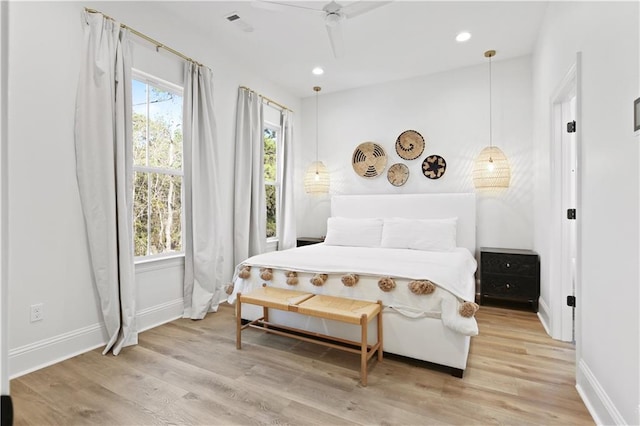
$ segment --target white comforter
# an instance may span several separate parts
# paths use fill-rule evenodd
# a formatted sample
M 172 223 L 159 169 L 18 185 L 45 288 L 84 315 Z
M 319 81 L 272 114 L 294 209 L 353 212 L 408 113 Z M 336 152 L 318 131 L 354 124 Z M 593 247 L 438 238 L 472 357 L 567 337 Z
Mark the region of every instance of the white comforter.
M 475 297 L 475 283 L 474 274 L 478 264 L 467 249 L 459 248 L 449 252 L 436 252 L 402 249 L 347 247 L 316 244 L 288 250 L 265 253 L 250 258 L 242 263 L 255 267 L 249 279 L 241 279 L 236 276 L 240 266 L 235 271 L 233 292 L 228 299 L 229 304 L 235 302 L 236 293 L 249 291 L 261 284 L 258 267 L 269 267 L 275 271 L 272 285 L 323 294 L 367 300 L 381 300 L 386 307 L 410 317 L 440 317 L 446 326 L 465 335 L 476 335 L 478 331 L 475 318 L 464 318 L 457 313 L 460 301 L 473 301 Z M 407 285 L 409 281 L 427 279 L 437 285 L 437 291 L 429 295 L 416 295 L 410 292 Z M 328 273 L 330 277 L 323 287 L 315 287 L 309 283 L 304 274 Z M 396 280 L 397 287 L 389 292 L 383 292 L 376 285 L 378 277 L 389 276 Z M 354 287 L 346 287 L 340 282 L 341 274 L 353 273 L 361 275 L 361 282 Z M 300 284 L 295 287 L 286 286 L 284 274 L 289 269 L 300 273 Z

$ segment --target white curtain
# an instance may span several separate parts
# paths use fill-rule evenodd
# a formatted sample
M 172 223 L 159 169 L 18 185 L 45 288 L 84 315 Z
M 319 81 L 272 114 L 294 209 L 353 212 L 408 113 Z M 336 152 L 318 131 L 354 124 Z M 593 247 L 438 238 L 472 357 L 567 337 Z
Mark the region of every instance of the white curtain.
M 184 164 L 184 209 L 185 221 L 184 234 L 185 256 L 184 311 L 183 318 L 203 319 L 207 312 L 217 311 L 219 301 L 224 297 L 221 284 L 223 254 L 221 226 L 221 211 L 217 171 L 215 163 L 216 126 L 214 118 L 213 97 L 213 77 L 210 69 L 193 63 L 187 63 L 184 93 L 184 115 L 183 134 Z
M 281 135 L 277 152 L 278 154 L 278 163 L 277 178 L 280 183 L 280 192 L 276 211 L 277 217 L 278 236 L 279 240 L 278 249 L 283 250 L 291 248 L 296 246 L 296 229 L 294 203 L 294 182 L 293 147 L 292 138 L 293 136 L 291 111 L 286 110 L 281 111 Z
M 236 120 L 235 163 L 234 206 L 234 263 L 238 264 L 253 255 L 263 253 L 266 248 L 266 205 L 263 168 L 264 160 L 264 148 L 263 109 L 262 101 L 258 95 L 240 87 L 238 93 Z
M 75 122 L 75 138 L 77 177 L 81 204 L 84 215 L 94 281 L 98 291 L 104 320 L 109 339 L 103 353 L 111 351 L 117 356 L 122 347 L 138 343 L 135 319 L 135 290 L 133 257 L 132 218 L 133 190 L 132 180 L 131 73 L 128 34 L 119 24 L 98 13 L 84 13 L 83 18 L 84 36 L 82 61 L 77 92 Z

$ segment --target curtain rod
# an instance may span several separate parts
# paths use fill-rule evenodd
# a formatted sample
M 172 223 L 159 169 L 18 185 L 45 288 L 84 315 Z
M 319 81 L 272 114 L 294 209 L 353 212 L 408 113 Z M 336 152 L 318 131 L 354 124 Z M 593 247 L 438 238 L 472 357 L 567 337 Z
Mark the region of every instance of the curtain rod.
M 120 27 L 128 30 L 135 35 L 147 41 L 156 46 L 156 51 L 161 48 L 187 61 L 195 64 L 199 66 L 204 66 L 204 65 L 185 55 L 180 52 L 175 50 L 140 32 L 122 23 L 119 23 Z M 85 11 L 91 13 L 98 13 L 104 16 L 105 18 L 115 22 L 119 22 L 111 17 L 97 10 L 85 7 Z
M 268 103 L 273 104 L 277 106 L 282 109 L 287 110 L 291 112 L 295 112 L 294 111 L 287 107 L 251 89 L 245 86 L 240 86 L 240 88 L 248 91 L 255 94 L 260 97 L 265 101 Z

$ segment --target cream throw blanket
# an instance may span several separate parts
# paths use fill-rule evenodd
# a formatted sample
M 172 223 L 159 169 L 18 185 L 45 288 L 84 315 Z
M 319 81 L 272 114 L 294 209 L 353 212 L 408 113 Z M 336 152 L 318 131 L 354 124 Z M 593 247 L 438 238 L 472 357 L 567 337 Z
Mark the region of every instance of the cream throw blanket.
M 464 318 L 457 313 L 460 301 L 473 301 L 475 297 L 475 283 L 474 274 L 478 264 L 467 249 L 461 248 L 446 252 L 433 252 L 420 250 L 331 246 L 323 244 L 317 244 L 253 256 L 242 263 L 254 267 L 250 279 L 237 278 L 239 264 L 234 275 L 234 290 L 227 301 L 234 304 L 236 292 L 246 292 L 262 284 L 259 275 L 258 267 L 268 267 L 274 270 L 271 285 L 287 288 L 285 271 L 298 271 L 302 277 L 296 289 L 310 292 L 372 301 L 381 300 L 386 307 L 408 317 L 440 316 L 447 327 L 466 335 L 476 335 L 478 331 L 475 318 Z M 438 288 L 431 295 L 416 295 L 410 292 L 407 284 L 412 280 L 431 280 Z M 302 274 L 326 273 L 331 277 L 323 287 L 314 287 Z M 397 287 L 389 292 L 383 292 L 375 284 L 381 276 L 390 276 L 396 281 Z M 340 275 L 354 273 L 361 275 L 361 282 L 353 287 L 345 287 L 340 280 Z

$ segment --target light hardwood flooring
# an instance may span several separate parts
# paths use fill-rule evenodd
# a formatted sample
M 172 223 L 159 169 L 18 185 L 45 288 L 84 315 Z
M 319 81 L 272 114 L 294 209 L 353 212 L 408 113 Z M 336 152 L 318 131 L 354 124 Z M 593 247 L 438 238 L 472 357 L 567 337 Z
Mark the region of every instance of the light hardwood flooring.
M 102 356 L 98 349 L 10 381 L 16 425 L 77 424 L 118 425 L 158 424 L 289 424 L 296 425 L 321 424 L 440 425 L 444 424 L 577 425 L 594 424 L 575 388 L 574 350 L 572 345 L 552 340 L 545 333 L 535 313 L 482 306 L 477 315 L 481 334 L 472 340 L 468 366 L 463 379 L 390 357 L 379 363 L 371 360 L 368 387 L 359 386 L 359 356 L 321 346 L 251 330 L 243 332 L 243 350 L 236 350 L 233 309 L 227 305 L 202 321 L 178 320 L 139 334 L 139 345 L 124 349 L 119 356 Z

